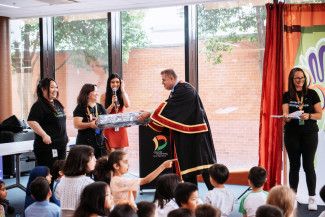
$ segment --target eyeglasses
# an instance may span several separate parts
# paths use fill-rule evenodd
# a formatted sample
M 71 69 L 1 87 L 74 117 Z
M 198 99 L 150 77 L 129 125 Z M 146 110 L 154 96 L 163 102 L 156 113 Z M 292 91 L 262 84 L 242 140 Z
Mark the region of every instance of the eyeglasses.
M 297 77 L 293 79 L 297 81 L 301 80 L 305 80 L 305 77 Z

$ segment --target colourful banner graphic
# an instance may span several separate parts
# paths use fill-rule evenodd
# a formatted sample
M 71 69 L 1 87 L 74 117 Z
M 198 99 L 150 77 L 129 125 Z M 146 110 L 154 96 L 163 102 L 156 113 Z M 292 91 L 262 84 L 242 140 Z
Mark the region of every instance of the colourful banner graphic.
M 304 69 L 308 77 L 309 88 L 316 90 L 321 100 L 321 105 L 324 112 L 325 108 L 325 54 L 325 26 L 314 26 L 312 27 L 305 27 L 301 28 L 301 36 L 299 46 L 296 57 L 295 61 L 295 65 Z M 324 114 L 322 120 L 318 121 L 318 125 L 320 130 L 325 130 L 325 116 Z

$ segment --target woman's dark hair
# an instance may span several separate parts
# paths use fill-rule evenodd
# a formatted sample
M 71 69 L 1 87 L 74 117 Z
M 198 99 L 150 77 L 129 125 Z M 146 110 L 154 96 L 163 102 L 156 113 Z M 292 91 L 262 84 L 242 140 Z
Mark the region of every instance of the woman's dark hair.
M 127 204 L 119 204 L 114 207 L 109 216 L 110 217 L 137 217 L 136 211 L 134 209 L 131 205 Z
M 65 162 L 65 160 L 56 160 L 53 165 L 51 172 L 52 178 L 52 180 L 57 180 L 55 179 L 59 178 L 60 175 L 59 174 L 60 171 L 63 171 L 64 166 Z
M 112 73 L 109 77 L 107 81 L 106 91 L 105 98 L 105 108 L 107 108 L 111 105 L 112 101 L 112 98 L 113 92 L 111 87 L 110 84 L 113 78 L 118 78 L 120 82 L 120 86 L 117 91 L 117 96 L 121 109 L 124 105 L 124 104 L 121 92 L 121 79 L 119 75 L 115 73 Z
M 156 207 L 154 203 L 146 201 L 142 201 L 138 203 L 137 202 L 137 206 L 138 210 L 137 211 L 138 217 L 155 217 L 155 213 Z
M 156 191 L 154 197 L 154 202 L 158 201 L 158 207 L 162 208 L 160 209 L 164 208 L 165 204 L 175 197 L 174 192 L 177 186 L 180 182 L 180 179 L 178 175 L 174 174 L 165 174 L 159 177 L 158 178 L 156 184 Z
M 307 80 L 305 72 L 300 68 L 298 67 L 296 67 L 292 69 L 291 70 L 289 74 L 288 83 L 288 88 L 289 94 L 291 99 L 295 99 L 296 97 L 296 89 L 294 83 L 294 76 L 296 72 L 301 71 L 303 73 L 305 80 L 305 81 L 302 88 L 302 93 L 304 97 L 307 93 Z
M 64 175 L 70 177 L 83 175 L 88 172 L 91 172 L 89 171 L 88 170 L 87 165 L 90 160 L 90 159 L 94 154 L 94 150 L 91 146 L 83 145 L 76 145 L 70 149 L 69 153 L 64 166 L 63 171 Z
M 55 80 L 51 78 L 45 78 L 41 80 L 40 80 L 37 86 L 37 91 L 36 89 L 38 100 L 40 100 L 47 104 L 50 108 L 52 112 L 56 112 L 54 106 L 45 98 L 43 94 L 43 90 L 47 90 L 48 97 L 49 97 L 50 87 L 51 81 L 55 82 L 57 86 L 57 84 Z M 54 101 L 58 103 L 62 108 L 64 108 L 60 101 L 58 99 L 54 99 Z M 57 97 L 58 98 L 59 96 L 59 92 L 58 90 Z
M 188 201 L 190 197 L 193 192 L 198 191 L 198 187 L 195 184 L 187 182 L 183 182 L 185 183 L 179 183 L 176 188 L 175 191 L 175 198 L 176 202 L 180 208 L 183 205 L 181 204 L 186 204 Z
M 110 172 L 108 164 L 108 157 L 106 156 L 102 156 L 104 157 L 99 158 L 96 162 L 95 168 L 93 172 L 94 176 L 94 180 L 97 181 L 102 181 L 107 183 L 108 185 L 110 182 L 110 178 L 111 180 L 110 173 Z
M 81 89 L 77 98 L 77 104 L 83 106 L 83 107 L 87 107 L 88 101 L 88 99 L 89 93 L 95 90 L 95 87 L 97 87 L 97 85 L 93 84 L 86 83 L 88 84 L 84 84 Z
M 81 194 L 78 206 L 74 214 L 74 217 L 88 217 L 92 214 L 96 214 L 100 216 L 106 216 L 109 214 L 109 210 L 105 210 L 106 189 L 108 187 L 107 183 L 103 182 L 95 182 L 86 186 L 83 190 Z
M 119 150 L 115 150 L 117 151 L 114 151 L 109 154 L 107 167 L 109 182 L 111 179 L 111 172 L 114 172 L 114 164 L 119 164 L 119 160 L 120 162 L 125 154 L 126 156 L 126 152 Z

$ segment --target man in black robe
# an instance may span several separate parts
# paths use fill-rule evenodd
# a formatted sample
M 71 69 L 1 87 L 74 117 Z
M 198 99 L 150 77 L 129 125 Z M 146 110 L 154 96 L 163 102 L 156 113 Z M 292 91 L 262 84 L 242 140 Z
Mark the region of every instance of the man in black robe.
M 216 156 L 210 128 L 204 108 L 200 98 L 193 86 L 186 82 L 178 81 L 176 73 L 171 69 L 167 69 L 161 72 L 162 79 L 162 83 L 167 90 L 171 90 L 170 96 L 165 102 L 161 103 L 153 113 L 145 112 L 140 115 L 139 120 L 144 120 L 150 117 L 151 121 L 148 126 L 154 130 L 160 132 L 165 128 L 169 128 L 171 140 L 170 143 L 172 147 L 174 157 L 179 160 L 175 171 L 180 174 L 184 181 L 191 182 L 197 185 L 197 175 L 201 174 L 209 190 L 213 188 L 209 180 L 209 175 L 207 170 L 212 164 L 216 163 Z

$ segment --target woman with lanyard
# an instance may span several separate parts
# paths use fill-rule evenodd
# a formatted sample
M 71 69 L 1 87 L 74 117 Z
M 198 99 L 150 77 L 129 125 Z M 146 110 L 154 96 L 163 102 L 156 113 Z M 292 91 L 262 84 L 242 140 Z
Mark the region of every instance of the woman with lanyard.
M 95 123 L 99 115 L 106 114 L 106 110 L 104 108 L 101 104 L 97 103 L 98 99 L 98 93 L 97 86 L 93 84 L 84 84 L 80 91 L 79 95 L 77 99 L 77 106 L 73 112 L 73 118 L 74 126 L 78 131 L 76 142 L 79 145 L 88 145 L 94 147 L 96 159 L 102 156 L 102 155 L 106 155 L 106 150 L 103 144 L 103 137 L 101 133 L 101 130 L 97 128 L 96 123 Z
M 306 181 L 309 195 L 308 210 L 317 210 L 317 205 L 315 196 L 316 180 L 316 175 L 314 167 L 314 160 L 318 142 L 318 131 L 317 120 L 322 119 L 322 110 L 319 97 L 316 91 L 308 88 L 306 76 L 304 72 L 301 68 L 293 68 L 290 72 L 288 82 L 288 91 L 283 94 L 283 114 L 285 118 L 284 139 L 286 150 L 287 150 L 290 164 L 289 179 L 290 186 L 296 193 L 298 187 L 300 166 L 301 164 L 300 160 L 302 155 L 303 166 L 306 176 Z M 295 119 L 288 117 L 289 114 L 299 110 L 303 112 L 298 119 Z
M 57 83 L 53 79 L 49 78 L 43 78 L 39 83 L 37 87 L 37 96 L 38 98 L 31 108 L 28 118 L 28 123 L 35 133 L 35 138 L 33 147 L 36 159 L 37 166 L 46 166 L 51 169 L 52 169 L 54 162 L 57 160 L 65 159 L 66 155 L 66 145 L 68 142 L 68 138 L 66 128 L 66 115 L 64 111 L 64 107 L 58 99 L 59 94 L 58 87 Z

